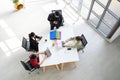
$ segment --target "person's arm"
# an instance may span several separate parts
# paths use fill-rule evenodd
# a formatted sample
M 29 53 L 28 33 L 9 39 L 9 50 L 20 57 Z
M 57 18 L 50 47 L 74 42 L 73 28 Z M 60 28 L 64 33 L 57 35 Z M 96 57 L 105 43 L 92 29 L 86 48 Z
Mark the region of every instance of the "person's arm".
M 44 54 L 44 52 L 36 52 L 36 54 Z
M 41 62 L 39 62 L 39 65 L 41 65 L 47 58 L 46 54 Z
M 63 19 L 63 17 L 64 16 L 60 15 L 60 19 L 59 22 L 62 23 Z
M 74 38 L 72 38 L 72 37 L 64 41 L 62 41 L 62 43 L 63 47 L 67 47 L 66 46 L 65 44 Z
M 64 45 L 64 47 L 76 48 L 75 47 L 75 45 Z
M 74 37 L 72 37 L 66 40 L 65 41 L 64 43 L 66 43 L 72 40 L 74 40 Z
M 51 16 L 50 13 L 47 19 L 49 20 L 47 21 L 51 21 Z
M 48 20 L 48 21 L 53 22 L 54 21 L 53 17 L 53 13 L 51 13 L 50 15 L 49 13 Z
M 40 39 L 41 41 L 42 36 L 38 36 L 36 34 L 34 38 L 37 44 L 38 42 L 39 44 Z
M 66 47 L 77 48 L 79 46 L 83 47 L 82 46 L 82 42 L 80 41 L 75 42 L 73 45 L 66 45 Z
M 77 47 L 80 42 L 78 41 L 74 43 L 74 45 L 70 46 L 74 48 Z
M 68 43 L 70 41 L 74 41 L 75 39 L 75 37 L 72 37 L 67 40 L 66 41 L 64 44 L 64 47 L 69 47 L 74 48 L 75 46 L 75 45 L 79 44 L 76 42 L 73 44 L 71 45 L 66 43 Z

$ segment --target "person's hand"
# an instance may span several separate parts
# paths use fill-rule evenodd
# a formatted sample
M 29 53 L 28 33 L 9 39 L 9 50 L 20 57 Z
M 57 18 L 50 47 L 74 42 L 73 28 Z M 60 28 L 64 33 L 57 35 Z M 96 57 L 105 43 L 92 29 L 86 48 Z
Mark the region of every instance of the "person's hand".
M 55 21 L 52 23 L 56 24 L 59 22 Z
M 40 39 L 38 38 L 36 38 L 36 42 L 39 43 Z
M 66 42 L 62 41 L 62 46 L 65 47 L 65 43 Z
M 38 52 L 38 54 L 44 54 L 44 52 Z
M 40 36 L 39 39 L 40 40 L 44 37 L 42 36 Z
M 36 36 L 35 38 L 38 43 L 42 38 L 42 36 Z

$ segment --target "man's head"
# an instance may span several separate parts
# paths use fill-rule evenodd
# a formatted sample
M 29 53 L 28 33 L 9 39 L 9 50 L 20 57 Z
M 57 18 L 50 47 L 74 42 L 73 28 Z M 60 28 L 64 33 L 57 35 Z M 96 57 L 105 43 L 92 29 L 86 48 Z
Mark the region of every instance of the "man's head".
M 54 14 L 56 18 L 58 18 L 60 14 L 59 11 L 55 11 L 55 13 Z
M 81 41 L 82 39 L 80 36 L 76 36 L 76 39 L 77 41 Z
M 30 57 L 30 59 L 35 59 L 37 56 L 35 54 L 31 54 Z

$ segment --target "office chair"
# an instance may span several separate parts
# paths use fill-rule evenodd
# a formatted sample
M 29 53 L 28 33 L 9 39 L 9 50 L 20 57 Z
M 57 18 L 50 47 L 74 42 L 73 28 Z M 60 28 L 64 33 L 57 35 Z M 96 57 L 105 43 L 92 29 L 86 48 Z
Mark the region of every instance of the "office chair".
M 62 15 L 62 10 L 56 10 L 52 10 L 52 13 L 55 13 L 57 11 Z
M 82 43 L 82 47 L 78 50 L 78 53 L 81 49 L 84 54 L 84 49 L 88 42 L 87 41 L 84 35 L 83 34 L 81 35 L 82 41 L 81 39 Z
M 31 63 L 30 65 L 30 60 L 27 61 L 26 62 L 24 61 L 20 61 L 23 66 L 25 70 L 29 71 L 29 74 L 35 70 L 40 68 L 36 68 L 32 67 Z
M 30 49 L 30 42 L 24 37 L 23 36 L 22 43 L 22 47 L 27 51 L 33 51 L 34 53 L 34 50 Z
M 57 11 L 62 15 L 62 10 L 56 10 L 52 10 L 52 13 L 55 13 Z M 60 26 L 64 26 L 64 23 L 63 25 L 64 21 L 64 17 Z

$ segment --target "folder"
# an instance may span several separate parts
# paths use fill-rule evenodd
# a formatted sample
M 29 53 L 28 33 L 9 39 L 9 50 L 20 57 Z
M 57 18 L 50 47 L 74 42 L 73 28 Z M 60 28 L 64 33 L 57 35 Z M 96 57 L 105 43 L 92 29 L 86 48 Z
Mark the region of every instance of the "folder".
M 60 40 L 61 38 L 61 32 L 56 30 L 52 31 L 50 33 L 50 40 Z

